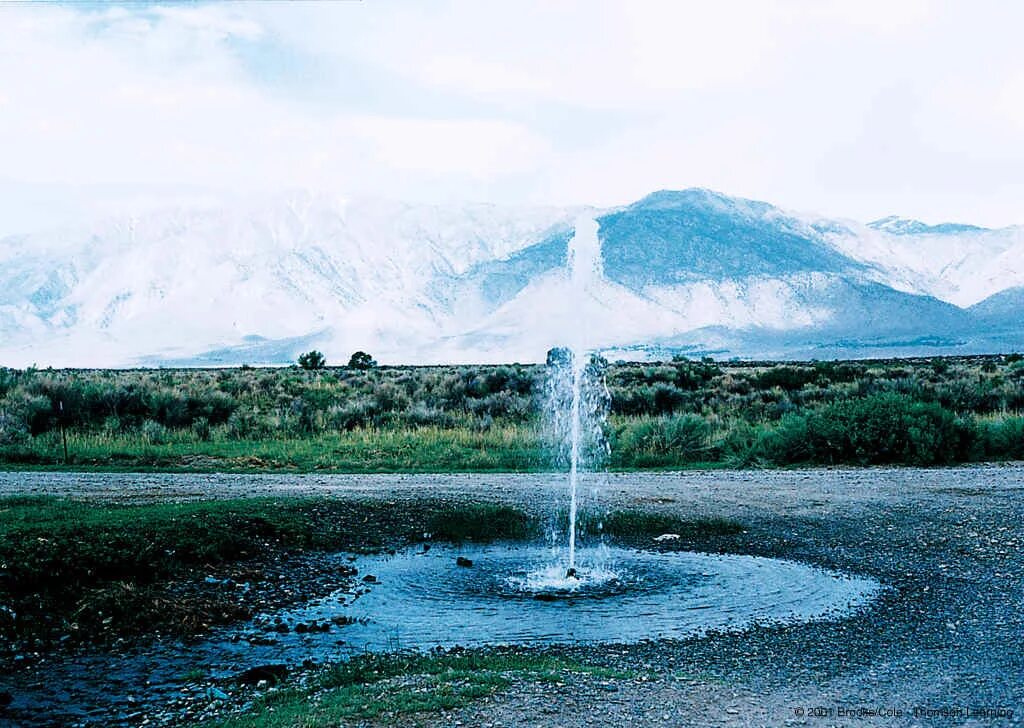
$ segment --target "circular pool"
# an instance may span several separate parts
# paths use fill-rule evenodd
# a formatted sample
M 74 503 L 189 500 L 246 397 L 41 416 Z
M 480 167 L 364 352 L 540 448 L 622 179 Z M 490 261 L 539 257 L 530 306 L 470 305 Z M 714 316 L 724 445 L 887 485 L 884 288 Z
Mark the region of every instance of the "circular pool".
M 635 642 L 648 639 L 681 638 L 718 630 L 740 630 L 755 624 L 777 624 L 841 617 L 868 603 L 881 587 L 877 582 L 791 561 L 740 555 L 722 555 L 687 552 L 660 552 L 604 547 L 579 553 L 576 576 L 566 578 L 566 567 L 559 554 L 541 546 L 516 546 L 506 544 L 457 548 L 436 546 L 427 551 L 411 550 L 383 556 L 362 557 L 355 562 L 361 577 L 368 578 L 367 591 L 354 600 L 348 590 L 284 614 L 289 621 L 326 620 L 341 614 L 354 620 L 342 633 L 351 648 L 368 650 L 547 643 Z

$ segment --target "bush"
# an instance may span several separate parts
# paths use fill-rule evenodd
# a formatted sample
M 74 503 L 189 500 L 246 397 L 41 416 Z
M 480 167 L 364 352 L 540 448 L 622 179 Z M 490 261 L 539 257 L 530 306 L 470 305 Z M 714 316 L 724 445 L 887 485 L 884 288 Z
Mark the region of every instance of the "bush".
M 208 442 L 211 438 L 211 427 L 208 419 L 200 417 L 195 420 L 192 425 L 193 433 L 199 441 Z
M 368 353 L 361 351 L 357 351 L 351 355 L 348 365 L 349 368 L 364 370 L 373 368 L 377 366 L 376 360 Z
M 807 423 L 809 443 L 816 461 L 830 463 L 875 464 L 900 463 L 924 465 L 954 462 L 968 459 L 977 436 L 972 424 L 958 418 L 939 404 L 915 402 L 901 395 L 880 394 L 830 405 L 810 415 Z
M 301 368 L 305 370 L 323 370 L 326 366 L 326 359 L 324 355 L 316 349 L 302 354 L 298 358 L 298 363 Z
M 0 412 L 0 447 L 9 447 L 23 445 L 28 441 L 30 436 L 28 429 L 23 421 L 19 418 L 7 413 Z
M 791 367 L 787 366 L 776 366 L 759 373 L 755 379 L 756 386 L 763 389 L 771 389 L 777 387 L 788 391 L 799 390 L 807 384 L 814 383 L 819 377 L 819 372 L 815 369 Z
M 228 434 L 235 439 L 255 439 L 268 438 L 273 436 L 278 427 L 279 423 L 270 421 L 270 419 L 253 410 L 244 410 L 240 409 L 233 413 L 227 423 Z
M 752 444 L 751 460 L 781 465 L 806 463 L 815 456 L 810 440 L 807 418 L 801 415 L 790 414 L 783 417 L 775 427 L 765 429 L 758 432 Z
M 645 465 L 671 465 L 699 461 L 708 457 L 708 441 L 711 429 L 708 423 L 700 416 L 688 414 L 677 416 L 645 417 L 622 423 L 614 437 L 613 451 L 621 464 L 640 466 Z
M 151 420 L 146 420 L 143 425 L 141 431 L 141 435 L 146 442 L 152 445 L 158 445 L 163 444 L 167 441 L 168 435 L 168 431 L 166 427 L 158 422 Z
M 986 423 L 980 426 L 980 436 L 985 456 L 997 459 L 1024 459 L 1024 417 L 1009 417 L 996 421 Z
M 38 435 L 50 429 L 53 419 L 53 411 L 51 401 L 46 397 L 22 391 L 17 393 L 11 393 L 5 399 L 7 414 L 13 422 L 17 422 L 32 435 Z
M 331 406 L 327 413 L 327 423 L 332 429 L 346 431 L 365 426 L 369 424 L 376 413 L 376 404 L 373 399 L 367 397 L 349 401 L 342 405 Z

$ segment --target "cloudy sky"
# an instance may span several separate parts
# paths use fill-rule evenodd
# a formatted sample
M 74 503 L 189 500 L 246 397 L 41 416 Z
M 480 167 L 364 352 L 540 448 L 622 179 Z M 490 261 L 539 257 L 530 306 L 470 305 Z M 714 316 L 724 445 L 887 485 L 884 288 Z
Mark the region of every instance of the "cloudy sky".
M 505 203 L 626 203 L 656 189 L 701 186 L 774 202 L 788 208 L 867 220 L 890 214 L 998 225 L 1024 222 L 1024 3 L 873 1 L 754 2 L 436 1 L 367 0 L 363 2 L 247 2 L 206 4 L 0 3 L 0 233 L 79 215 L 216 194 L 308 187 L 348 195 L 371 194 L 418 201 L 472 200 Z

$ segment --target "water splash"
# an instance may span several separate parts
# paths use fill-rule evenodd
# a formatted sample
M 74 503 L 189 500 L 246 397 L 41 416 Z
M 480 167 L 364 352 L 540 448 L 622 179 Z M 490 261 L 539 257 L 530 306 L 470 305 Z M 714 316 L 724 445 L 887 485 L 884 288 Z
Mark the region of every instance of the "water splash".
M 601 279 L 603 274 L 597 221 L 588 216 L 580 216 L 575 223 L 575 233 L 569 242 L 568 259 L 569 291 L 565 303 L 573 311 L 576 325 L 566 332 L 567 348 L 549 351 L 548 361 L 549 381 L 549 409 L 551 413 L 555 440 L 560 444 L 569 474 L 568 551 L 563 577 L 578 578 L 584 574 L 577 568 L 577 547 L 580 481 L 583 466 L 597 466 L 607 452 L 603 426 L 610 398 L 604 383 L 603 360 L 592 353 L 595 349 L 594 322 L 587 314 L 596 298 L 594 287 Z
M 607 566 L 578 566 L 576 575 L 567 578 L 565 564 L 551 564 L 538 569 L 534 569 L 520 574 L 514 574 L 507 577 L 507 583 L 516 590 L 536 594 L 569 595 L 584 592 L 588 593 L 606 589 L 618 583 L 620 578 L 618 573 Z

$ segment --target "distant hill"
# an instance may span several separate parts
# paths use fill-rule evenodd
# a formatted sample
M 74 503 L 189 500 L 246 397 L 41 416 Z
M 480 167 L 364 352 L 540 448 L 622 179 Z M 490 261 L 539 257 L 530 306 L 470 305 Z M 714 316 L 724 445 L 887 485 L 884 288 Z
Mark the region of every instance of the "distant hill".
M 1024 227 L 993 229 L 950 223 L 934 225 L 893 217 L 865 224 L 789 213 L 771 205 L 702 189 L 656 192 L 630 205 L 614 209 L 506 208 L 490 205 L 425 206 L 377 200 L 340 200 L 300 191 L 222 207 L 180 209 L 97 222 L 88 228 L 39 232 L 0 239 L 0 365 L 111 366 L 191 364 L 286 363 L 314 345 L 336 362 L 363 348 L 384 362 L 539 361 L 575 327 L 586 327 L 598 346 L 636 357 L 674 352 L 714 351 L 718 357 L 825 357 L 1001 351 L 1024 348 Z M 599 222 L 604 277 L 581 299 L 569 289 L 566 268 L 574 218 L 583 211 Z

